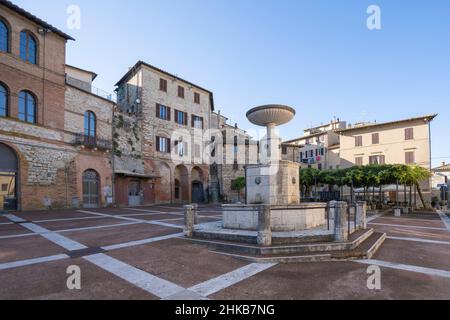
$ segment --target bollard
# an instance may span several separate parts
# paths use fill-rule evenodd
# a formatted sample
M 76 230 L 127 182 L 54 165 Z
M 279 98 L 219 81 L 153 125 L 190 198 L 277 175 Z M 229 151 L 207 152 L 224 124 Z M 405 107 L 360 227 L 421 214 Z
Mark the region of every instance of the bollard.
M 185 221 L 185 225 L 184 232 L 186 237 L 193 237 L 195 221 L 195 210 L 194 206 L 190 205 L 185 205 L 187 206 L 184 206 L 185 211 L 185 215 L 184 219 Z
M 341 242 L 346 241 L 348 240 L 347 211 L 347 206 L 346 202 L 337 202 L 335 207 L 334 230 L 334 240 L 337 242 Z
M 367 229 L 367 205 L 365 201 L 358 201 L 356 205 L 356 228 L 360 227 L 359 228 L 364 230 Z
M 272 244 L 271 218 L 271 206 L 269 205 L 262 205 L 259 207 L 258 218 L 258 228 L 257 241 L 258 245 L 265 246 L 271 246 Z
M 196 203 L 190 205 L 194 206 L 193 207 L 194 211 L 194 224 L 197 225 L 198 223 L 198 204 Z

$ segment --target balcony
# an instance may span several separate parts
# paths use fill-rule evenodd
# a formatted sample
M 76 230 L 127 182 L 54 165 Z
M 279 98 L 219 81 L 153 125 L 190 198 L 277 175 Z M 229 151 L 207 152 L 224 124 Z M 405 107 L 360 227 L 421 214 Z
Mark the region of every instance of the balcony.
M 112 144 L 111 140 L 101 139 L 83 134 L 74 134 L 74 136 L 73 145 L 80 146 L 87 148 L 108 151 L 112 150 Z
M 66 83 L 79 89 L 92 94 L 111 101 L 116 103 L 117 102 L 117 98 L 116 94 L 109 93 L 105 91 L 95 87 L 90 83 L 66 75 Z

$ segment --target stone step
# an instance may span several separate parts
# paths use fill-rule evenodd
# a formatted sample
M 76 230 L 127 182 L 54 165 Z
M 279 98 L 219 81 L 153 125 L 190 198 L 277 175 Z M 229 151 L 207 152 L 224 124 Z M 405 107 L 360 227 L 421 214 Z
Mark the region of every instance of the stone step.
M 244 243 L 239 243 L 232 241 L 224 241 L 194 238 L 186 238 L 189 240 L 198 243 L 202 243 L 212 247 L 216 250 L 224 252 L 245 254 L 250 255 L 261 255 L 265 256 L 272 255 L 280 255 L 303 254 L 308 255 L 312 254 L 329 253 L 335 251 L 344 251 L 353 250 L 356 248 L 374 233 L 374 229 L 369 229 L 365 230 L 360 230 L 351 235 L 348 241 L 344 242 L 330 242 L 293 244 L 285 245 L 275 245 L 268 247 L 262 247 L 254 244 Z
M 242 254 L 219 252 L 218 253 L 254 263 L 290 263 L 313 262 L 320 262 L 342 260 L 371 259 L 372 257 L 384 242 L 386 238 L 386 234 L 382 233 L 373 233 L 368 237 L 358 247 L 352 250 L 334 251 L 327 253 L 298 254 L 278 255 L 266 255 Z

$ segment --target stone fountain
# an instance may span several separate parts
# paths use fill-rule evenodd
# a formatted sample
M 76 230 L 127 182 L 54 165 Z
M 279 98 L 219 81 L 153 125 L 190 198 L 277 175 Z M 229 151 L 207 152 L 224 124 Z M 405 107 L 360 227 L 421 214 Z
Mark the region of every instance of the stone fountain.
M 373 229 L 367 228 L 366 217 L 366 203 L 356 203 L 355 213 L 352 218 L 345 202 L 331 203 L 327 212 L 327 203 L 301 203 L 299 174 L 300 164 L 280 159 L 280 140 L 276 132 L 277 126 L 285 124 L 292 120 L 296 113 L 293 108 L 282 105 L 266 105 L 251 109 L 246 115 L 253 124 L 267 127 L 266 139 L 263 144 L 263 156 L 260 164 L 246 166 L 246 204 L 238 204 L 222 205 L 222 221 L 200 224 L 196 224 L 197 205 L 185 205 L 185 234 L 188 239 L 211 247 L 244 260 L 256 262 L 280 262 L 325 261 L 337 259 L 370 259 L 384 241 L 386 234 L 375 233 Z
M 280 160 L 280 147 L 281 141 L 277 133 L 277 126 L 285 124 L 292 120 L 296 113 L 294 108 L 282 105 L 266 105 L 251 109 L 247 114 L 249 121 L 258 126 L 265 126 L 267 130 L 262 160 L 262 164 L 246 166 L 246 205 L 223 205 L 223 227 L 232 229 L 257 230 L 258 226 L 259 205 L 270 205 L 271 213 L 271 227 L 273 231 L 300 231 L 320 226 L 325 224 L 325 212 L 326 204 L 319 203 L 309 204 L 301 203 L 299 175 L 300 164 L 290 161 Z

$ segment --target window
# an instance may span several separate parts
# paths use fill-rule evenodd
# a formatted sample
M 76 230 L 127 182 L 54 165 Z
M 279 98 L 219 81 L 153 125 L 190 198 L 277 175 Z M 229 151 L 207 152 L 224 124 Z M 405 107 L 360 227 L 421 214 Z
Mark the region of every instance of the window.
M 359 147 L 363 146 L 363 141 L 362 136 L 356 136 L 355 139 L 355 147 Z
M 170 139 L 163 137 L 156 136 L 156 150 L 159 152 L 166 153 L 170 153 Z
M 372 165 L 380 165 L 385 164 L 385 156 L 383 155 L 377 155 L 375 156 L 370 156 L 369 159 L 369 163 Z
M 302 162 L 303 158 L 303 152 L 300 152 L 300 162 Z
M 312 149 L 310 152 L 310 158 L 313 158 L 314 156 L 314 152 Z
M 169 107 L 163 105 L 157 104 L 156 105 L 156 117 L 163 120 L 167 120 L 170 121 L 171 115 L 170 116 L 171 111 Z
M 4 117 L 8 116 L 8 93 L 7 88 L 0 84 L 0 117 Z
M 160 78 L 160 90 L 164 92 L 167 92 L 167 80 Z
M 96 117 L 94 113 L 90 111 L 86 111 L 84 115 L 84 133 L 85 139 L 88 143 L 93 144 L 95 144 L 96 132 Z
M 184 142 L 180 140 L 174 142 L 175 148 L 175 149 L 180 157 L 187 156 L 188 154 L 187 149 L 188 151 L 188 146 L 187 142 Z
M 185 91 L 184 87 L 180 86 L 178 86 L 178 97 L 183 98 L 184 100 L 185 96 Z
M 175 111 L 175 122 L 179 124 L 180 125 L 187 125 L 187 113 L 176 110 Z
M 372 135 L 372 144 L 379 144 L 379 133 L 375 133 L 373 134 Z
M 37 63 L 37 43 L 34 37 L 27 31 L 22 31 L 20 35 L 20 55 L 21 59 L 30 63 L 35 64 Z
M 204 128 L 203 117 L 201 117 L 193 115 L 192 118 L 192 124 L 191 124 L 193 128 L 202 129 Z
M 321 148 L 320 151 L 320 155 L 323 156 L 325 155 L 325 151 L 324 148 Z
M 7 192 L 8 190 L 8 184 L 2 184 L 1 187 L 1 191 L 3 192 Z
M 410 151 L 405 153 L 405 163 L 408 164 L 414 164 L 415 162 L 415 153 L 412 151 Z
M 287 155 L 288 151 L 288 150 L 287 146 L 282 146 L 282 153 L 283 155 Z
M 325 136 L 323 135 L 321 135 L 320 138 L 319 138 L 321 142 L 324 142 L 325 140 Z
M 321 171 L 322 169 L 322 165 L 320 162 L 318 165 L 318 170 Z
M 414 138 L 414 128 L 406 128 L 405 131 L 405 140 L 413 140 Z
M 199 104 L 200 104 L 200 94 L 198 93 L 194 93 L 194 103 Z
M 363 157 L 356 157 L 355 160 L 355 165 L 358 166 L 362 166 L 363 164 Z
M 23 91 L 19 93 L 19 120 L 30 123 L 36 123 L 36 100 L 33 95 L 29 92 L 25 91 Z
M 9 29 L 6 24 L 6 23 L 0 20 L 0 51 L 3 52 L 8 52 L 9 50 Z

